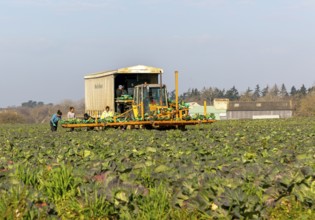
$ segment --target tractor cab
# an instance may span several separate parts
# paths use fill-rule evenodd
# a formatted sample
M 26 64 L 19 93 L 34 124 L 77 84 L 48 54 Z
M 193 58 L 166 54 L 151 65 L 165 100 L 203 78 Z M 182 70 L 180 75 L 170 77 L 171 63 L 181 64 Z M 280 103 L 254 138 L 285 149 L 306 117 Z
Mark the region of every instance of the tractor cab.
M 141 116 L 141 115 L 159 111 L 159 110 L 164 108 L 168 108 L 167 92 L 166 87 L 165 85 L 155 84 L 148 84 L 144 84 L 138 85 L 134 87 L 133 98 L 133 113 L 135 117 Z

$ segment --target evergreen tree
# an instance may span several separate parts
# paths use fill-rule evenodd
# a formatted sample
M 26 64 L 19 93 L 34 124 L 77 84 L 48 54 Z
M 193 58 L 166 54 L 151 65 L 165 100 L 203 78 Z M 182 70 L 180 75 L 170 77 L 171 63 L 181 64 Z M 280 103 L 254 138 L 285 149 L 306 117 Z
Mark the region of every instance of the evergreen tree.
M 237 89 L 236 89 L 234 85 L 232 88 L 226 91 L 225 97 L 231 100 L 235 100 L 239 99 L 239 93 Z
M 224 98 L 225 96 L 225 90 L 223 90 L 225 89 L 221 90 L 217 88 L 215 88 L 215 98 Z
M 261 91 L 263 92 L 261 92 L 263 97 L 265 97 L 269 92 L 269 86 L 268 85 Z
M 199 98 L 200 94 L 200 93 L 198 89 L 196 88 L 194 89 L 192 89 L 192 95 L 193 97 L 198 96 Z
M 254 100 L 258 99 L 261 95 L 260 86 L 257 84 L 253 94 L 253 98 Z
M 307 92 L 306 87 L 303 85 L 305 84 L 303 84 L 300 89 L 299 92 L 301 95 L 305 96 Z
M 284 84 L 282 84 L 280 92 L 280 96 L 283 98 L 288 97 L 288 93 Z
M 297 94 L 297 90 L 296 90 L 295 86 L 292 86 L 291 88 L 290 95 L 293 96 Z

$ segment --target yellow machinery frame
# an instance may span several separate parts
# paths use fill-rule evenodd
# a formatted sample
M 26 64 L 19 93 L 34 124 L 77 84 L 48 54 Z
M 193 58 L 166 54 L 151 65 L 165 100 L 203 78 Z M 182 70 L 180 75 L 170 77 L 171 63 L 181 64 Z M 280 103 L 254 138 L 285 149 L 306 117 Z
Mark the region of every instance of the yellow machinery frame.
M 179 109 L 178 94 L 178 71 L 175 71 L 175 109 L 171 112 L 163 113 L 163 112 L 157 115 L 159 117 L 167 115 L 171 120 L 166 120 L 162 121 L 158 120 L 146 121 L 132 121 L 118 122 L 116 118 L 126 117 L 132 111 L 135 116 L 139 115 L 138 109 L 140 105 L 140 111 L 142 119 L 144 118 L 144 106 L 143 101 L 136 105 L 132 103 L 132 108 L 129 110 L 121 114 L 114 117 L 114 122 L 99 123 L 96 116 L 96 123 L 86 124 L 63 124 L 62 127 L 67 128 L 71 128 L 94 127 L 107 127 L 128 126 L 132 127 L 139 126 L 139 127 L 152 126 L 153 128 L 168 127 L 174 127 L 174 126 L 178 127 L 183 128 L 187 125 L 207 124 L 215 122 L 215 120 L 188 120 L 190 121 L 183 120 L 183 116 L 188 114 L 189 110 L 187 109 L 189 108 Z M 168 108 L 168 106 L 156 105 L 149 105 L 151 110 L 155 110 L 159 109 L 160 111 L 163 109 Z M 204 101 L 204 115 L 206 116 L 207 112 L 206 101 Z

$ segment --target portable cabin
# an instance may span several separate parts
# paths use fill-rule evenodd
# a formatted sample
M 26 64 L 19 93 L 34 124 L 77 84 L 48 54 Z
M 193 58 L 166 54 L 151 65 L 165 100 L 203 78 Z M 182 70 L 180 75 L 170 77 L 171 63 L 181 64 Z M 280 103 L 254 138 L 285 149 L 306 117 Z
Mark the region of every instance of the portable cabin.
M 112 111 L 117 111 L 115 103 L 116 98 L 116 92 L 115 92 L 119 85 L 123 85 L 126 91 L 129 95 L 133 96 L 133 88 L 137 85 L 145 83 L 151 84 L 155 84 L 159 83 L 159 76 L 161 82 L 161 76 L 163 72 L 163 69 L 159 68 L 141 65 L 127 67 L 115 70 L 99 72 L 86 75 L 84 78 L 85 84 L 85 111 L 91 115 L 98 116 L 103 112 L 106 106 L 109 106 Z

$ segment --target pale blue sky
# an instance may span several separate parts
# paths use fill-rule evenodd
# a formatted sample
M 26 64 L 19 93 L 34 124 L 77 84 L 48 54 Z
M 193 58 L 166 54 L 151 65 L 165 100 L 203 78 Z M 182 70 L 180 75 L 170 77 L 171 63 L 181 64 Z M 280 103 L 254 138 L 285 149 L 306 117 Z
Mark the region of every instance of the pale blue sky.
M 23 102 L 30 100 L 56 103 L 66 99 L 78 100 L 84 97 L 84 75 L 95 72 L 116 69 L 140 64 L 163 68 L 165 73 L 163 80 L 170 90 L 174 89 L 174 71 L 178 69 L 180 93 L 190 88 L 217 87 L 221 89 L 230 89 L 234 84 L 241 93 L 249 87 L 254 88 L 258 83 L 261 87 L 284 83 L 289 91 L 292 85 L 299 87 L 303 84 L 307 87 L 314 86 L 315 79 L 315 0 L 309 0 L 0 0 L 0 107 L 19 105 Z

